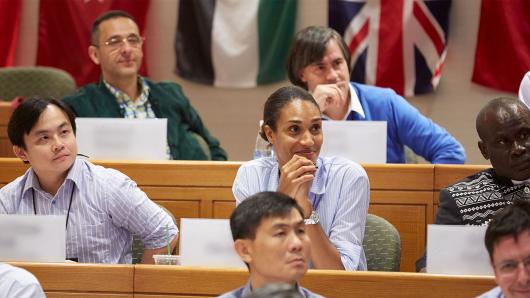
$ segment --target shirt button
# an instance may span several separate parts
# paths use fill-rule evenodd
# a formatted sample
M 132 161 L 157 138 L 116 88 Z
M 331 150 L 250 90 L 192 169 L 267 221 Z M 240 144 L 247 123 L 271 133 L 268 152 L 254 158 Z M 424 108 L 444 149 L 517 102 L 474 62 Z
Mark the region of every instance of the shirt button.
M 524 193 L 528 194 L 529 192 L 530 194 L 530 188 L 526 186 L 524 189 Z

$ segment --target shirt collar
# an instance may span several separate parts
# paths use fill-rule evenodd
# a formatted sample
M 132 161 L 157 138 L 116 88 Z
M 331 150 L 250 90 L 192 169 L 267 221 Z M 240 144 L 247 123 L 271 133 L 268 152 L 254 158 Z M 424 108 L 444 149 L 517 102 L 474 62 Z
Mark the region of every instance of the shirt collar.
M 66 181 L 69 180 L 79 187 L 81 179 L 82 173 L 83 162 L 76 158 L 65 179 L 65 180 L 61 186 L 65 184 Z M 29 168 L 27 178 L 23 188 L 23 195 L 31 189 L 36 189 L 34 190 L 42 191 L 42 189 L 33 168 Z
M 133 104 L 137 106 L 142 105 L 146 103 L 149 97 L 150 88 L 146 80 L 142 76 L 138 76 L 138 83 L 141 87 L 142 90 L 138 98 L 139 99 L 137 102 L 133 102 L 129 96 L 125 93 L 119 89 L 111 85 L 103 77 L 103 82 L 106 87 L 115 97 L 120 105 Z
M 327 177 L 327 170 L 324 165 L 322 158 L 318 157 L 316 164 L 317 164 L 317 170 L 309 193 L 315 195 L 321 195 L 325 193 L 325 177 Z M 270 175 L 269 182 L 267 189 L 277 189 L 279 184 L 279 164 L 276 158 L 276 162 L 273 165 L 272 171 Z
M 349 86 L 350 102 L 348 111 L 345 116 L 343 120 L 347 120 L 347 119 L 349 115 L 352 111 L 358 113 L 363 119 L 366 118 L 364 111 L 361 104 L 358 96 L 355 90 L 352 85 L 353 84 L 349 84 Z M 328 120 L 329 120 L 329 117 L 324 114 L 322 114 L 322 118 Z
M 352 84 L 349 84 L 350 92 L 350 106 L 349 110 L 357 113 L 363 118 L 365 118 L 365 114 L 361 104 L 358 96 Z M 346 114 L 344 121 L 347 118 L 349 113 Z

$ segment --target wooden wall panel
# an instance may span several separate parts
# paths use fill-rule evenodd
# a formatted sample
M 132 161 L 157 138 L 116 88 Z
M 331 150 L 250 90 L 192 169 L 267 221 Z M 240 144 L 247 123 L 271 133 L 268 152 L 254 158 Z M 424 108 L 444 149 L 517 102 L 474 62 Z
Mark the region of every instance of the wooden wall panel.
M 495 283 L 492 277 L 466 276 L 451 276 L 409 273 L 353 272 L 325 270 L 310 270 L 301 281 L 301 285 L 322 296 L 337 298 L 366 297 L 474 297 L 494 287 Z M 216 296 L 241 286 L 246 282 L 247 276 L 246 270 L 240 269 L 224 269 L 181 267 L 136 265 L 135 270 L 135 297 L 203 297 Z
M 187 201 L 165 200 L 152 200 L 155 202 L 163 206 L 171 212 L 177 221 L 177 223 L 180 223 L 179 218 L 200 218 L 200 206 L 201 202 L 200 200 L 192 201 Z
M 434 172 L 435 179 L 433 189 L 438 191 L 468 176 L 487 168 L 492 167 L 485 165 L 436 165 Z
M 215 268 L 151 265 L 118 265 L 72 264 L 20 263 L 11 263 L 33 273 L 40 281 L 48 297 L 57 298 L 74 297 L 79 298 L 98 297 L 140 297 L 147 298 L 176 297 L 214 297 L 244 285 L 249 277 L 246 269 Z M 327 270 L 310 270 L 301 280 L 301 285 L 323 296 L 336 298 L 365 297 L 381 298 L 392 297 L 474 297 L 494 287 L 495 287 L 494 277 L 480 276 L 441 275 L 392 272 L 354 272 Z
M 232 212 L 235 208 L 236 207 L 235 200 L 230 202 L 224 201 L 214 201 L 213 204 L 213 218 L 230 218 Z
M 403 164 L 362 164 L 367 173 L 370 181 L 370 186 L 371 190 L 407 190 L 418 191 L 420 190 L 431 191 L 434 178 L 434 165 L 418 164 L 411 165 Z

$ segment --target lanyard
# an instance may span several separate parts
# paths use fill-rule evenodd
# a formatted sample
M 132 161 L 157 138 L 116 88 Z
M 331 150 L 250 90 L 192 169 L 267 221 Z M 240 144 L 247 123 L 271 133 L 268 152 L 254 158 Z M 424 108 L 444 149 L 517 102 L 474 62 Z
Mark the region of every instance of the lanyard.
M 66 228 L 67 230 L 69 220 L 69 216 L 72 203 L 73 199 L 75 183 L 72 182 L 72 187 L 70 199 L 67 213 L 66 224 Z M 34 214 L 37 215 L 36 203 L 35 198 L 35 191 L 33 187 L 32 190 L 32 194 L 33 204 Z

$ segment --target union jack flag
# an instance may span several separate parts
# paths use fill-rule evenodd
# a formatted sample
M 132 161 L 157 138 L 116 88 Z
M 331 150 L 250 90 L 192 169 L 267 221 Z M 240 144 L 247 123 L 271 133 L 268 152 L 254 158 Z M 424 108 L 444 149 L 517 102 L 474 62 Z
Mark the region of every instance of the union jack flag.
M 452 0 L 329 0 L 329 26 L 341 34 L 349 47 L 352 57 L 350 68 L 352 81 L 391 88 L 401 95 L 408 96 L 427 93 L 433 91 L 438 84 L 446 55 L 449 13 Z

